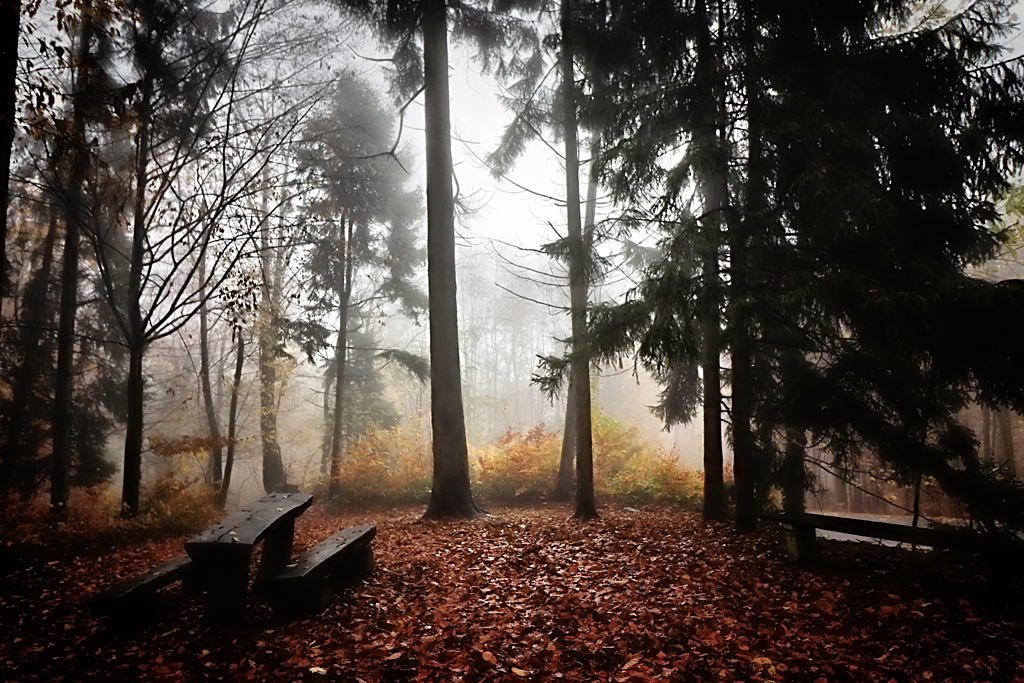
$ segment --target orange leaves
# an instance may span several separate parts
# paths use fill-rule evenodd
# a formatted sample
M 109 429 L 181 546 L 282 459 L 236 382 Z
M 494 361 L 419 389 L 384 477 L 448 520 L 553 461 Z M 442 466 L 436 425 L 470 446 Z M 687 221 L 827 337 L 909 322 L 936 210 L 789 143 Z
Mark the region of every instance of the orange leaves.
M 568 508 L 502 510 L 474 522 L 418 523 L 421 509 L 327 512 L 316 506 L 296 521 L 296 553 L 347 525 L 378 523 L 374 548 L 380 567 L 368 580 L 345 591 L 321 615 L 284 621 L 253 600 L 245 627 L 227 634 L 208 628 L 202 620 L 202 601 L 171 588 L 164 621 L 121 632 L 78 608 L 77 599 L 117 575 L 134 575 L 180 552 L 182 538 L 87 553 L 56 547 L 16 562 L 0 588 L 0 616 L 8 637 L 0 640 L 0 666 L 16 680 L 88 679 L 158 681 L 194 680 L 271 681 L 613 681 L 617 683 L 721 681 L 819 683 L 987 680 L 1024 683 L 1024 629 L 1018 614 L 1000 601 L 979 602 L 985 584 L 970 587 L 970 570 L 938 564 L 948 557 L 845 544 L 826 545 L 826 567 L 818 572 L 799 571 L 783 560 L 780 538 L 738 534 L 673 509 L 634 511 L 602 509 L 602 519 L 584 527 L 568 521 Z

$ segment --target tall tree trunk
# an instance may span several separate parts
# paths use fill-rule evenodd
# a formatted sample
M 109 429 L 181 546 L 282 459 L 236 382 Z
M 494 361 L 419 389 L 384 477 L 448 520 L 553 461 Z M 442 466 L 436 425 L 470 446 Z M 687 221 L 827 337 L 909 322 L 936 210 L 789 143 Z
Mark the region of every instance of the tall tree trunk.
M 341 229 L 341 242 L 340 247 L 345 259 L 345 266 L 339 289 L 339 305 L 338 309 L 339 327 L 337 336 L 335 360 L 335 393 L 332 440 L 330 462 L 330 477 L 327 494 L 332 498 L 340 495 L 341 491 L 340 481 L 342 460 L 344 449 L 344 415 L 347 350 L 347 321 L 352 288 L 353 266 L 352 240 L 354 231 L 354 226 L 351 216 L 348 223 L 347 233 L 343 217 Z
M 450 133 L 446 0 L 424 0 L 423 20 L 423 39 L 428 235 L 428 285 L 431 371 L 431 414 L 433 469 L 432 490 L 424 518 L 458 517 L 469 518 L 479 512 L 471 493 L 468 450 L 462 392 L 459 350 L 455 259 L 453 174 Z
M 262 449 L 262 482 L 265 492 L 272 493 L 289 489 L 278 437 L 277 412 L 278 381 L 277 376 L 278 349 L 280 344 L 279 307 L 280 298 L 279 275 L 280 264 L 270 243 L 270 178 L 266 177 L 262 199 L 260 235 L 261 246 L 260 251 L 262 277 L 261 288 L 261 304 L 257 329 L 259 349 L 260 398 L 260 429 Z
M 260 429 L 262 449 L 262 484 L 267 493 L 282 491 L 287 485 L 287 478 L 284 469 L 278 436 L 277 417 L 277 349 L 279 341 L 277 337 L 277 321 L 275 312 L 263 310 L 260 314 L 260 320 L 258 325 L 259 345 L 260 397 Z
M 200 296 L 202 301 L 199 313 L 200 325 L 200 381 L 209 433 L 210 438 L 213 442 L 210 469 L 210 480 L 213 491 L 219 491 L 223 475 L 223 457 L 222 438 L 216 414 L 212 391 L 210 376 L 210 352 L 208 312 L 208 305 L 206 291 L 207 276 L 206 269 L 206 250 L 205 245 L 200 255 L 198 274 L 201 289 Z
M 236 442 L 237 408 L 244 361 L 245 343 L 242 330 L 236 328 L 235 333 L 238 334 L 235 371 L 232 383 L 229 407 L 227 445 L 223 477 L 220 488 L 215 498 L 215 505 L 217 509 L 223 511 L 226 506 L 226 502 L 230 487 L 235 456 Z
M 7 296 L 10 288 L 9 279 L 7 252 L 10 195 L 9 191 L 10 167 L 15 129 L 17 86 L 16 82 L 20 25 L 21 0 L 1 0 L 0 5 L 0 205 L 3 211 L 3 221 L 0 225 L 0 294 L 0 301 Z
M 572 16 L 572 0 L 561 0 L 560 14 L 561 40 L 560 66 L 563 109 L 563 136 L 565 148 L 565 159 L 571 324 L 573 341 L 571 370 L 575 393 L 576 411 L 576 506 L 574 517 L 579 521 L 584 522 L 598 517 L 594 488 L 590 374 L 588 360 L 581 356 L 583 338 L 587 324 L 588 274 L 586 244 L 583 233 L 580 210 L 578 139 L 578 129 L 575 96 L 575 82 Z
M 150 148 L 152 98 L 153 94 L 153 80 L 147 68 L 139 108 L 139 129 L 136 156 L 136 170 L 132 243 L 127 298 L 127 319 L 126 342 L 129 354 L 129 371 L 126 396 L 127 408 L 126 434 L 125 438 L 122 499 L 122 516 L 133 517 L 139 513 L 142 472 L 142 454 L 144 423 L 144 387 L 143 360 L 147 344 L 145 325 L 141 308 L 142 287 L 146 242 L 146 220 L 145 216 Z
M 45 344 L 48 328 L 54 314 L 47 295 L 51 285 L 55 246 L 59 229 L 58 210 L 51 205 L 48 231 L 43 243 L 40 264 L 25 290 L 22 308 L 24 315 L 21 325 L 20 343 L 23 356 L 14 376 L 11 399 L 11 413 L 8 418 L 6 439 L 0 454 L 0 490 L 9 490 L 17 486 L 30 496 L 35 494 L 38 480 L 36 475 L 34 458 L 37 448 L 23 440 L 31 418 L 30 411 L 46 356 L 52 352 L 52 344 Z
M 560 459 L 560 465 L 555 488 L 551 496 L 553 500 L 566 501 L 573 497 L 575 485 L 574 466 L 576 455 L 576 426 L 578 410 L 575 400 L 577 391 L 574 377 L 571 372 L 568 384 L 563 436 Z M 598 183 L 598 159 L 601 149 L 599 135 L 595 134 L 591 136 L 590 149 L 591 158 L 585 212 L 583 223 L 583 234 L 584 244 L 587 254 L 592 253 L 595 226 Z
M 736 528 L 747 532 L 756 529 L 758 513 L 755 494 L 754 439 L 751 427 L 754 403 L 752 388 L 750 311 L 745 301 L 748 288 L 747 277 L 747 251 L 748 235 L 762 210 L 763 178 L 761 156 L 759 85 L 752 72 L 756 59 L 755 2 L 746 0 L 744 4 L 743 30 L 746 67 L 746 83 L 748 131 L 748 154 L 745 216 L 743 220 L 732 225 L 729 234 L 731 292 L 730 297 L 730 320 L 733 338 L 731 352 L 732 419 L 734 454 L 734 473 L 736 485 Z
M 79 272 L 80 239 L 85 216 L 83 190 L 88 164 L 85 128 L 88 109 L 84 92 L 85 74 L 85 62 L 90 50 L 90 15 L 87 10 L 80 28 L 74 96 L 71 148 L 72 162 L 65 194 L 65 230 L 59 311 L 53 429 L 50 513 L 56 520 L 66 519 L 70 490 L 71 444 L 72 440 L 75 327 L 78 304 L 77 295 Z
M 702 344 L 701 354 L 703 421 L 704 432 L 703 447 L 704 484 L 703 517 L 707 520 L 725 520 L 726 500 L 724 484 L 724 461 L 721 429 L 722 413 L 721 368 L 721 326 L 720 311 L 722 292 L 720 253 L 725 208 L 728 202 L 728 163 L 725 157 L 724 104 L 721 100 L 721 51 L 714 49 L 709 23 L 706 2 L 696 4 L 700 29 L 697 47 L 702 83 L 702 125 L 693 133 L 695 157 L 710 161 L 697 167 L 698 184 L 703 198 L 702 235 L 702 274 L 704 282 L 704 303 L 701 322 Z

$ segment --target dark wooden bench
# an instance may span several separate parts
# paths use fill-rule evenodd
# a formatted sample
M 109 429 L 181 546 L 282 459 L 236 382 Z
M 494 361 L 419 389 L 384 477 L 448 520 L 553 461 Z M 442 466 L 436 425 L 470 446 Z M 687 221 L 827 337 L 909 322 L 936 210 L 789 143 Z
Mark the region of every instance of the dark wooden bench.
M 374 557 L 370 544 L 376 534 L 376 525 L 364 525 L 346 528 L 304 553 L 278 573 L 258 578 L 254 585 L 254 590 L 271 604 L 278 613 L 316 613 L 325 609 L 333 597 L 335 589 L 344 582 L 370 574 L 374 567 Z
M 195 575 L 196 566 L 189 557 L 181 556 L 165 562 L 142 574 L 117 584 L 86 600 L 85 604 L 91 609 L 114 618 L 131 618 L 150 615 L 157 611 L 157 591 L 178 581 L 183 581 L 187 587 Z
M 233 513 L 220 522 L 185 543 L 186 553 L 199 568 L 199 574 L 206 590 L 206 615 L 213 622 L 239 622 L 244 619 L 252 554 L 256 545 L 263 541 L 262 554 L 256 577 L 277 575 L 290 563 L 295 519 L 311 505 L 313 496 L 306 494 L 269 494 L 246 508 Z
M 809 562 L 817 559 L 816 546 L 805 543 L 808 537 L 813 541 L 817 529 L 863 537 L 883 539 L 895 542 L 961 552 L 1004 555 L 1010 554 L 1019 556 L 1024 549 L 1024 545 L 1011 539 L 994 537 L 966 529 L 918 527 L 874 520 L 809 513 L 766 512 L 760 515 L 762 519 L 782 523 L 787 532 L 790 559 L 799 562 Z

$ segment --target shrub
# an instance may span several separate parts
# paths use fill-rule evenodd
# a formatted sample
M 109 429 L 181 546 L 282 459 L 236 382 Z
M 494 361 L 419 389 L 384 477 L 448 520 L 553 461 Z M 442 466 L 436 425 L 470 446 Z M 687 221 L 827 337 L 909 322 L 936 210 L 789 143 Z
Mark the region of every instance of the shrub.
M 429 494 L 431 483 L 431 461 L 429 445 L 416 432 L 398 427 L 385 430 L 371 428 L 347 447 L 339 478 L 340 499 L 334 502 L 383 503 L 406 502 L 425 502 Z
M 655 502 L 672 502 L 696 509 L 700 504 L 703 493 L 703 478 L 700 473 L 679 469 L 676 456 L 664 452 L 660 447 L 643 438 L 636 429 L 604 415 L 597 414 L 594 418 L 595 487 L 599 493 L 623 504 L 641 504 Z
M 142 508 L 138 522 L 145 526 L 149 526 L 167 533 L 189 533 L 201 531 L 218 515 L 213 506 L 213 491 L 197 482 L 184 482 L 172 472 L 162 476 L 144 488 Z
M 474 492 L 484 499 L 497 502 L 540 500 L 552 488 L 558 470 L 560 454 L 560 438 L 544 429 L 544 425 L 538 425 L 525 433 L 509 430 L 495 445 L 472 450 L 473 478 Z

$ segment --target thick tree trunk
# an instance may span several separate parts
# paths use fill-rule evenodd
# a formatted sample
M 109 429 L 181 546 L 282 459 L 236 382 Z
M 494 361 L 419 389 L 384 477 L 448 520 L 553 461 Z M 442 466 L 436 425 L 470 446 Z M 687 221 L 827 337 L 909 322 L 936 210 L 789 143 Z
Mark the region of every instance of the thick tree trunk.
M 721 85 L 721 51 L 715 48 L 709 25 L 706 2 L 698 2 L 695 6 L 700 33 L 697 42 L 697 53 L 702 86 L 701 97 L 702 122 L 693 133 L 692 153 L 698 163 L 695 170 L 703 202 L 703 214 L 701 222 L 703 295 L 704 300 L 701 323 L 702 346 L 701 354 L 703 419 L 704 434 L 703 449 L 704 483 L 703 517 L 707 520 L 724 520 L 726 515 L 722 434 L 721 349 L 721 304 L 722 292 L 720 254 L 725 208 L 728 202 L 728 165 L 724 154 L 723 105 L 720 98 Z
M 341 495 L 340 481 L 342 461 L 344 450 L 344 414 L 347 353 L 347 341 L 348 311 L 352 288 L 353 266 L 352 242 L 354 225 L 350 216 L 347 231 L 343 217 L 341 231 L 342 238 L 340 247 L 344 255 L 345 263 L 343 278 L 339 288 L 339 308 L 338 312 L 339 326 L 336 343 L 335 366 L 335 394 L 330 463 L 330 476 L 327 495 L 332 498 Z
M 0 205 L 3 211 L 3 221 L 0 225 L 0 294 L 0 300 L 9 295 L 9 280 L 7 250 L 10 193 L 9 192 L 10 168 L 15 129 L 17 87 L 16 83 L 20 21 L 21 0 L 1 0 L 0 5 Z
M 565 158 L 571 323 L 573 340 L 571 370 L 575 393 L 576 411 L 575 447 L 576 451 L 576 506 L 574 517 L 579 521 L 584 522 L 598 517 L 594 491 L 591 394 L 588 359 L 581 356 L 583 338 L 587 324 L 587 246 L 583 235 L 580 211 L 578 142 L 575 90 L 574 52 L 572 41 L 572 0 L 561 0 L 560 19 L 562 37 L 560 63 L 563 106 L 563 136 L 565 147 Z
M 426 144 L 428 236 L 428 282 L 431 372 L 431 415 L 433 466 L 432 489 L 424 518 L 473 517 L 478 511 L 471 493 L 468 450 L 462 393 L 459 350 L 455 260 L 453 174 L 450 134 L 446 0 L 425 0 L 423 14 L 425 128 Z
M 264 312 L 259 327 L 260 412 L 260 429 L 262 449 L 262 483 L 267 494 L 282 491 L 287 487 L 287 477 L 285 472 L 278 438 L 277 415 L 277 353 L 276 322 L 272 313 Z
M 205 247 L 200 256 L 200 262 L 198 275 L 201 289 L 200 295 L 202 299 L 199 315 L 200 323 L 200 380 L 206 418 L 212 446 L 210 469 L 210 481 L 213 491 L 220 491 L 223 474 L 223 456 L 222 439 L 213 398 L 210 376 L 210 362 L 208 309 L 206 291 L 207 274 L 205 265 L 206 261 Z
M 234 334 L 238 334 L 235 370 L 232 385 L 229 409 L 227 445 L 223 477 L 220 488 L 215 498 L 215 507 L 222 512 L 226 506 L 226 502 L 230 487 L 235 456 L 236 442 L 237 408 L 244 361 L 245 342 L 241 329 L 236 329 Z
M 760 135 L 760 123 L 759 84 L 751 73 L 757 56 L 755 43 L 757 35 L 754 24 L 755 3 L 751 0 L 745 0 L 743 9 L 745 58 L 748 66 L 745 86 L 748 103 L 748 150 L 745 213 L 745 219 L 731 226 L 728 237 L 730 265 L 730 321 L 732 335 L 731 362 L 732 419 L 734 454 L 734 473 L 736 485 L 736 528 L 746 532 L 756 529 L 758 514 L 755 489 L 754 438 L 751 427 L 754 403 L 752 381 L 752 366 L 750 315 L 749 307 L 745 302 L 748 291 L 747 254 L 748 234 L 756 223 L 763 208 L 762 142 Z
M 23 440 L 29 425 L 32 399 L 39 389 L 39 382 L 46 356 L 53 351 L 52 344 L 45 343 L 48 336 L 45 332 L 52 321 L 53 313 L 47 294 L 51 284 L 55 248 L 59 225 L 57 209 L 51 207 L 48 231 L 43 243 L 40 264 L 26 288 L 21 309 L 24 313 L 20 338 L 22 359 L 14 377 L 11 400 L 11 413 L 8 418 L 6 439 L 0 454 L 0 490 L 11 490 L 19 486 L 24 494 L 35 495 L 38 480 L 34 459 L 36 446 Z

